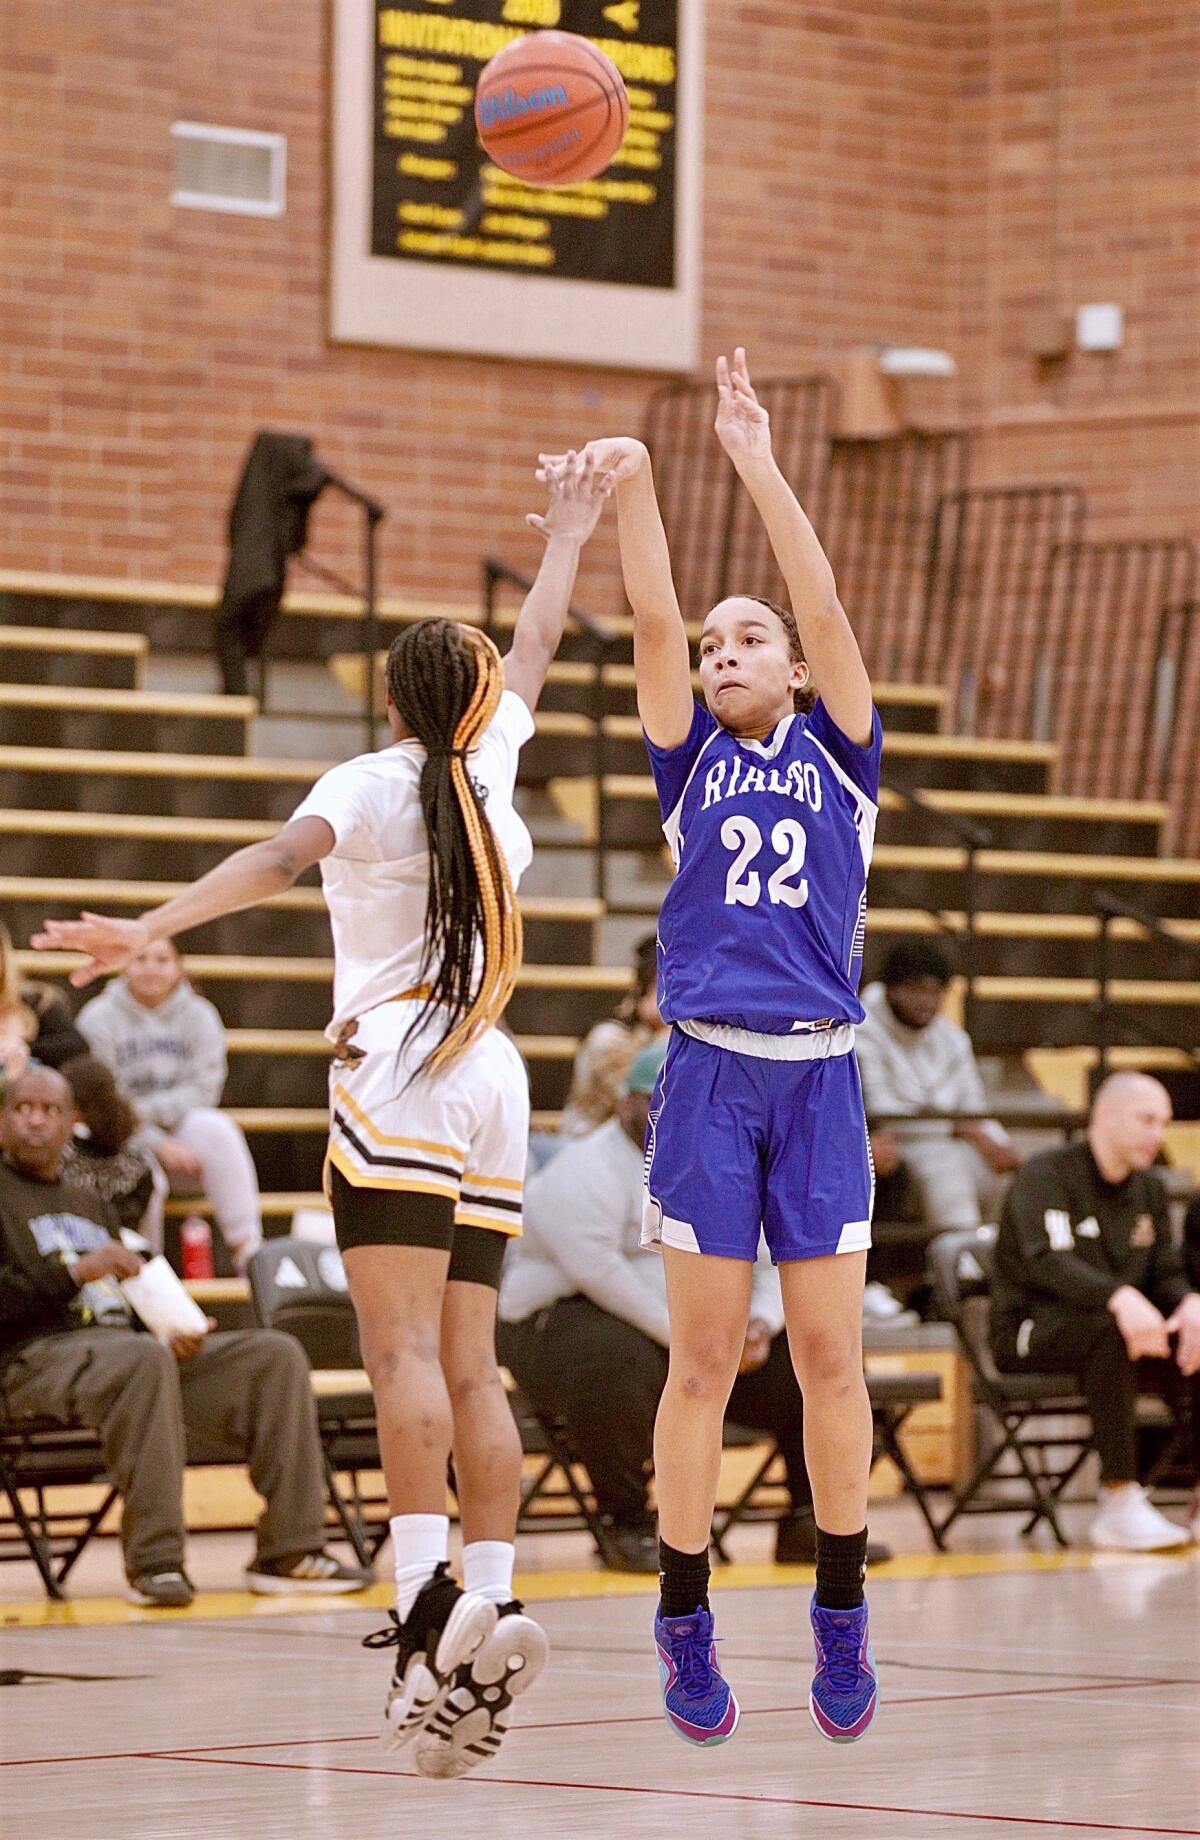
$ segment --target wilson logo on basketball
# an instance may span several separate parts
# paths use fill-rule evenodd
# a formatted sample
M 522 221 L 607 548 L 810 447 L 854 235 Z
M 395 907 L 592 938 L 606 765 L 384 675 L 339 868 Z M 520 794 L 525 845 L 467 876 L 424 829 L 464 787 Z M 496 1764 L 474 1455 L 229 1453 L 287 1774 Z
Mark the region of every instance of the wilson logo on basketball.
M 534 89 L 524 96 L 510 85 L 499 93 L 481 97 L 479 104 L 479 125 L 485 128 L 555 108 L 567 107 L 567 91 L 559 84 L 550 88 Z

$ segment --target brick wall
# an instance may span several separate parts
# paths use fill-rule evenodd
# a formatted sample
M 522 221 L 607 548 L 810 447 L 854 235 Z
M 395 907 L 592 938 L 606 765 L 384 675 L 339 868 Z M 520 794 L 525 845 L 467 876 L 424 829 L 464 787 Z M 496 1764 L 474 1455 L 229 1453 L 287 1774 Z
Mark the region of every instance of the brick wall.
M 991 0 L 961 32 L 961 83 L 956 129 L 959 188 L 954 212 L 962 233 L 957 352 L 963 362 L 963 413 L 981 434 L 976 453 L 991 478 L 1074 477 L 1087 488 L 1100 534 L 1200 534 L 1200 148 L 1200 8 L 1153 0 Z M 1038 363 L 1023 349 L 1022 333 L 1029 312 L 1109 300 L 1125 306 L 1126 343 L 1119 355 L 1075 353 L 1063 362 Z
M 325 339 L 327 17 L 323 0 L 290 0 L 283 44 L 277 0 L 134 0 L 118 9 L 53 0 L 6 0 L 0 19 L 0 432 L 5 454 L 0 566 L 215 582 L 222 564 L 222 517 L 248 434 L 263 422 L 313 431 L 330 461 L 386 501 L 384 587 L 429 595 L 472 595 L 482 549 L 533 560 L 518 518 L 531 505 L 531 449 L 637 424 L 650 381 L 622 375 L 333 347 Z M 980 429 L 982 466 L 991 477 L 1071 472 L 1089 485 L 1106 528 L 1200 529 L 1193 488 L 1200 413 L 1197 190 L 1200 10 L 1138 0 L 1073 0 L 1061 49 L 1055 46 L 1055 0 L 839 0 L 709 0 L 703 323 L 706 354 L 742 337 L 762 369 L 806 369 L 847 343 L 901 339 L 950 346 L 963 364 L 957 410 Z M 180 117 L 280 130 L 288 136 L 288 213 L 281 223 L 172 209 L 169 124 Z M 1056 291 L 1063 305 L 1112 297 L 1127 305 L 1130 339 L 1122 355 L 1040 368 L 1019 350 L 1020 316 Z M 347 553 L 352 526 L 332 504 L 321 505 L 315 544 L 331 560 Z M 583 598 L 601 609 L 614 601 L 612 545 L 590 556 Z M 1069 103 L 1056 130 L 1053 93 L 1061 76 Z

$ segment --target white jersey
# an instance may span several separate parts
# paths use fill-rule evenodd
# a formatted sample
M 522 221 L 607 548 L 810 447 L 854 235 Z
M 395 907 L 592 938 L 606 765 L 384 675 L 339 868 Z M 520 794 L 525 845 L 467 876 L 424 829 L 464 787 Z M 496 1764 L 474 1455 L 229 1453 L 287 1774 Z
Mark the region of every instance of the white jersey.
M 406 740 L 335 766 L 320 778 L 292 816 L 323 818 L 334 832 L 335 847 L 321 862 L 323 888 L 331 919 L 335 954 L 333 1017 L 326 1032 L 333 1041 L 345 1023 L 414 988 L 421 979 L 430 864 L 418 785 L 427 753 L 419 742 Z M 468 758 L 468 772 L 480 790 L 497 843 L 505 859 L 514 888 L 532 859 L 532 839 L 513 805 L 519 750 L 535 731 L 532 715 L 517 694 L 506 691 L 487 730 Z

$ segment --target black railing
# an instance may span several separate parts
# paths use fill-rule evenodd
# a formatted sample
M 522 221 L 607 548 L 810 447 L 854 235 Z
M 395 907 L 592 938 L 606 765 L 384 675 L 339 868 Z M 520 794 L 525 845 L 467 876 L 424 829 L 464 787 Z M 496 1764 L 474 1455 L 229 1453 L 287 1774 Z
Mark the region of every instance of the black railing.
M 920 645 L 909 666 L 919 681 L 943 682 L 952 690 L 954 731 L 986 736 L 1006 736 L 1024 733 L 1024 712 L 1044 637 L 1039 618 L 1052 556 L 1062 546 L 1079 540 L 1085 514 L 1085 494 L 1073 484 L 1047 483 L 972 488 L 943 494 L 932 529 Z
M 606 712 L 606 689 L 604 668 L 615 644 L 615 636 L 592 616 L 572 604 L 567 615 L 580 630 L 590 670 L 585 718 L 591 722 L 589 775 L 594 799 L 593 870 L 594 893 L 602 902 L 607 900 L 607 859 L 608 847 L 604 782 L 606 765 L 604 719 Z M 533 578 L 489 556 L 482 562 L 482 628 L 495 641 L 498 629 L 498 599 L 501 586 L 508 585 L 527 593 L 533 587 Z
M 912 661 L 921 647 L 932 532 L 944 495 L 966 487 L 971 443 L 965 431 L 909 431 L 885 438 L 833 438 L 825 493 L 815 521 L 838 584 L 839 597 L 849 612 L 863 653 L 875 678 L 902 681 L 912 673 Z
M 1095 1009 L 1098 1070 L 1102 1077 L 1107 1071 L 1110 1050 L 1115 1045 L 1112 1027 L 1114 1006 L 1111 997 L 1111 929 L 1114 919 L 1124 919 L 1140 927 L 1149 936 L 1167 944 L 1200 966 L 1200 943 L 1181 937 L 1159 919 L 1139 908 L 1105 893 L 1094 896 L 1092 906 L 1099 922 L 1095 958 L 1097 990 Z M 1156 1029 L 1139 1015 L 1124 1018 L 1126 1028 L 1136 1033 L 1144 1044 L 1172 1049 L 1183 1055 L 1200 1071 L 1200 1051 Z
M 978 976 L 977 891 L 977 853 L 992 846 L 994 839 L 991 831 L 956 813 L 945 810 L 933 802 L 919 790 L 902 782 L 881 779 L 881 788 L 902 801 L 906 808 L 916 810 L 941 826 L 963 846 L 965 854 L 963 873 L 963 925 L 960 958 L 964 979 L 964 1029 L 972 1036 L 975 1017 L 975 987 Z M 945 923 L 942 909 L 927 906 L 925 910 L 945 934 L 954 937 L 954 930 Z

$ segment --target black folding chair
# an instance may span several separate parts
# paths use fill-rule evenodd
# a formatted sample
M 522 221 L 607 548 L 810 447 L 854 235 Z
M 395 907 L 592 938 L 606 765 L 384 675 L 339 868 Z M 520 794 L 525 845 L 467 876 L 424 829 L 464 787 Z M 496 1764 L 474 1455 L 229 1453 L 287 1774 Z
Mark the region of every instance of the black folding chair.
M 916 1474 L 900 1440 L 900 1430 L 915 1407 L 941 1398 L 941 1379 L 935 1372 L 894 1374 L 866 1374 L 874 1427 L 872 1465 L 886 1454 L 899 1470 L 905 1491 L 914 1498 L 937 1549 L 944 1549 L 943 1533 L 928 1503 L 929 1488 Z M 787 1504 L 781 1496 L 763 1497 L 783 1486 L 776 1466 L 782 1464 L 777 1444 L 772 1443 L 732 1504 L 719 1508 L 713 1524 L 712 1545 L 718 1560 L 726 1564 L 730 1559 L 723 1540 L 738 1522 L 776 1518 Z M 726 1425 L 725 1446 L 759 1442 L 759 1436 L 732 1425 Z
M 0 1487 L 8 1503 L 8 1513 L 0 1516 L 0 1561 L 33 1560 L 50 1599 L 65 1601 L 64 1583 L 119 1494 L 108 1476 L 100 1442 L 94 1431 L 47 1418 L 7 1418 L 0 1413 Z M 99 1502 L 89 1507 L 57 1506 L 47 1491 L 93 1486 L 102 1490 Z M 32 1513 L 22 1496 L 34 1496 Z
M 943 1537 L 962 1515 L 1018 1513 L 1027 1516 L 1021 1534 L 1029 1534 L 1045 1519 L 1059 1547 L 1068 1546 L 1056 1510 L 1093 1447 L 1087 1406 L 1070 1375 L 1033 1373 L 1005 1374 L 996 1367 L 988 1335 L 989 1299 L 994 1267 L 995 1228 L 986 1227 L 942 1233 L 928 1248 L 928 1267 L 938 1305 L 956 1330 L 972 1371 L 973 1394 L 994 1425 L 997 1437 L 965 1485 L 958 1489 L 938 1531 Z M 1086 1418 L 1083 1432 L 1046 1428 L 1049 1420 Z M 1015 1470 L 1000 1469 L 1006 1455 L 1014 1459 Z M 1050 1453 L 1060 1453 L 1057 1465 L 1050 1461 Z
M 521 1440 L 523 1453 L 539 1460 L 534 1472 L 523 1475 L 517 1529 L 523 1533 L 587 1530 L 603 1556 L 608 1552 L 606 1531 L 598 1511 L 585 1465 L 572 1448 L 564 1420 L 538 1407 L 506 1368 L 501 1369 Z
M 246 1270 L 255 1314 L 259 1325 L 293 1335 L 301 1344 L 316 1375 L 329 1370 L 361 1371 L 362 1359 L 356 1319 L 341 1258 L 335 1247 L 288 1236 L 265 1241 L 251 1257 Z M 363 1495 L 359 1479 L 362 1472 L 377 1471 L 381 1465 L 373 1397 L 364 1385 L 327 1389 L 315 1380 L 314 1387 L 329 1503 L 361 1565 L 369 1566 L 390 1532 L 384 1498 Z M 339 1487 L 338 1475 L 348 1479 L 348 1495 Z M 382 1516 L 369 1512 L 384 1507 Z

